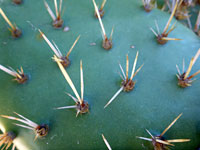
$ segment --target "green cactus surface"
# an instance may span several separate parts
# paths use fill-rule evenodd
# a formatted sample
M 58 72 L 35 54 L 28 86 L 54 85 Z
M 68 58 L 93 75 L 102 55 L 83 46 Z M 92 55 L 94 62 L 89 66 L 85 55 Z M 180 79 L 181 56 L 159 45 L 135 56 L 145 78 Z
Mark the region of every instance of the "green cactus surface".
M 112 149 L 133 149 L 142 150 L 153 149 L 153 143 L 136 138 L 139 136 L 150 138 L 150 136 L 145 129 L 147 129 L 154 135 L 159 135 L 180 113 L 184 113 L 165 135 L 166 139 L 190 139 L 190 142 L 176 143 L 174 149 L 179 150 L 193 150 L 200 147 L 200 84 L 199 75 L 196 76 L 197 80 L 193 82 L 191 87 L 182 88 L 178 86 L 176 64 L 182 69 L 182 63 L 185 58 L 185 69 L 188 68 L 191 58 L 194 57 L 200 46 L 200 38 L 188 28 L 177 21 L 175 30 L 170 33 L 168 37 L 183 39 L 179 41 L 170 41 L 163 45 L 158 44 L 155 36 L 150 29 L 151 27 L 156 30 L 154 21 L 157 20 L 161 32 L 162 32 L 169 18 L 169 13 L 154 9 L 150 13 L 145 12 L 142 5 L 142 1 L 138 0 L 126 0 L 120 1 L 112 0 L 108 0 L 104 8 L 105 13 L 102 19 L 108 38 L 113 26 L 114 28 L 113 39 L 113 47 L 109 51 L 102 49 L 102 39 L 101 30 L 98 19 L 94 15 L 94 6 L 91 0 L 64 0 L 62 18 L 64 21 L 64 27 L 69 27 L 69 31 L 65 33 L 62 29 L 55 29 L 52 25 L 52 20 L 47 11 L 42 0 L 35 1 L 31 0 L 24 0 L 21 5 L 15 5 L 10 0 L 1 0 L 0 5 L 11 22 L 16 24 L 22 31 L 22 36 L 14 39 L 8 29 L 8 25 L 0 15 L 0 64 L 11 67 L 16 70 L 22 66 L 25 73 L 29 77 L 28 81 L 22 84 L 12 81 L 13 77 L 0 70 L 0 115 L 4 115 L 15 116 L 14 111 L 39 124 L 45 123 L 49 125 L 49 132 L 47 136 L 38 139 L 34 142 L 35 135 L 33 131 L 16 126 L 12 123 L 19 123 L 16 121 L 10 120 L 0 117 L 0 125 L 8 131 L 16 132 L 17 148 L 21 150 L 63 150 L 68 149 L 72 150 L 107 149 L 101 135 L 104 134 Z M 56 62 L 52 60 L 53 54 L 52 50 L 40 35 L 38 28 L 50 39 L 54 41 L 65 56 L 79 34 L 81 36 L 70 55 L 71 65 L 66 70 L 73 82 L 79 94 L 81 93 L 80 82 L 80 59 L 83 63 L 84 93 L 84 98 L 89 104 L 90 109 L 89 113 L 81 114 L 76 117 L 76 109 L 70 109 L 56 110 L 57 107 L 74 105 L 74 101 L 65 92 L 75 95 L 60 70 Z M 114 94 L 120 89 L 121 79 L 118 73 L 120 70 L 118 63 L 120 62 L 124 70 L 126 69 L 126 56 L 128 53 L 129 59 L 129 75 L 130 77 L 132 66 L 138 50 L 139 54 L 136 69 L 145 64 L 140 71 L 133 79 L 136 83 L 134 89 L 129 92 L 121 92 L 111 104 L 104 109 L 104 107 Z M 199 58 L 194 65 L 190 74 L 192 74 L 199 70 L 200 66 Z M 54 0 L 49 0 L 48 3 L 54 12 Z M 100 6 L 102 0 L 96 0 L 97 5 Z M 173 17 L 171 25 L 176 21 Z

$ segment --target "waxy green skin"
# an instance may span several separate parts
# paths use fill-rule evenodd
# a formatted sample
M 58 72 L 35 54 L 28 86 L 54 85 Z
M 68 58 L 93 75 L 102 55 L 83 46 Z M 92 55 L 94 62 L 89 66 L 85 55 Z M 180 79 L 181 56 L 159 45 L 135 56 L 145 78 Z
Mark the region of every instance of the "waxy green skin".
M 39 139 L 34 142 L 34 132 L 15 126 L 11 120 L 0 118 L 0 123 L 4 125 L 7 130 L 14 130 L 22 140 L 27 149 L 39 150 L 68 149 L 107 149 L 100 134 L 103 133 L 113 149 L 153 149 L 152 143 L 138 139 L 135 136 L 142 136 L 149 137 L 144 128 L 150 130 L 153 134 L 160 133 L 178 114 L 183 113 L 183 115 L 170 130 L 166 134 L 167 139 L 184 138 L 189 138 L 192 142 L 182 143 L 177 143 L 175 149 L 177 150 L 188 149 L 195 149 L 199 146 L 200 136 L 200 118 L 198 114 L 200 113 L 200 94 L 199 90 L 200 84 L 200 80 L 195 81 L 192 86 L 184 89 L 177 86 L 176 69 L 176 63 L 181 68 L 183 58 L 185 58 L 186 67 L 188 67 L 191 57 L 195 55 L 200 46 L 200 39 L 191 31 L 180 23 L 177 23 L 177 28 L 168 36 L 183 39 L 182 41 L 171 41 L 164 45 L 158 45 L 155 36 L 149 29 L 151 27 L 155 28 L 154 19 L 158 21 L 159 26 L 162 32 L 170 14 L 156 9 L 147 14 L 143 9 L 141 1 L 132 1 L 128 0 L 120 1 L 109 0 L 105 6 L 105 14 L 102 20 L 104 24 L 106 32 L 109 35 L 114 24 L 113 47 L 109 52 L 105 50 L 101 47 L 102 39 L 99 22 L 94 16 L 94 8 L 91 0 L 70 0 L 68 1 L 63 1 L 63 8 L 66 8 L 62 17 L 65 25 L 70 27 L 70 32 L 65 32 L 55 29 L 51 26 L 52 21 L 43 4 L 43 1 L 24 1 L 22 5 L 17 6 L 8 1 L 4 1 L 0 2 L 1 6 L 11 21 L 16 23 L 23 32 L 23 36 L 18 39 L 13 39 L 8 31 L 6 22 L 0 16 L 0 64 L 7 66 L 11 66 L 16 69 L 23 65 L 24 72 L 28 74 L 30 79 L 25 84 L 20 85 L 12 81 L 12 77 L 1 71 L 0 74 L 0 114 L 8 115 L 12 116 L 14 111 L 24 116 L 37 123 L 49 123 L 50 129 L 49 134 L 43 139 Z M 53 52 L 43 39 L 39 38 L 39 34 L 35 27 L 41 29 L 50 40 L 54 40 L 63 54 L 67 53 L 77 36 L 81 34 L 80 39 L 69 57 L 71 61 L 71 65 L 66 69 L 79 93 L 80 93 L 80 61 L 82 58 L 85 89 L 84 94 L 84 98 L 90 105 L 90 112 L 86 114 L 75 117 L 76 113 L 75 109 L 65 110 L 56 110 L 53 108 L 75 104 L 73 100 L 64 93 L 67 92 L 74 95 L 56 63 L 52 61 Z M 125 70 L 126 53 L 128 54 L 130 64 L 129 69 L 131 70 L 137 50 L 139 50 L 139 54 L 137 68 L 144 63 L 144 66 L 134 79 L 137 81 L 134 90 L 128 93 L 123 92 L 104 110 L 104 106 L 120 87 L 121 80 L 118 74 L 119 69 L 118 62 L 119 60 Z M 191 72 L 192 74 L 200 68 L 200 61 L 198 59 Z M 49 5 L 53 9 L 53 1 L 49 1 Z M 102 1 L 95 1 L 100 5 Z M 90 45 L 90 43 L 96 43 L 96 45 Z M 29 21 L 36 27 L 30 25 Z M 133 44 L 135 48 L 130 48 Z

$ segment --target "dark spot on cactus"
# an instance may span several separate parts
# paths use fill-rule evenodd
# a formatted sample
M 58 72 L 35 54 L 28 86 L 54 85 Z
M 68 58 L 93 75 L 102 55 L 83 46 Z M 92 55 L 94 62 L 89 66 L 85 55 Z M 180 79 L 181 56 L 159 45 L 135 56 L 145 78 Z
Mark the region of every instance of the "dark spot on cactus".
M 47 124 L 44 124 L 40 125 L 35 129 L 37 134 L 41 137 L 43 137 L 47 135 L 49 130 L 49 128 Z
M 163 144 L 156 141 L 156 139 L 158 139 L 164 141 L 166 140 L 162 137 L 160 136 L 154 136 L 156 137 L 152 138 L 152 143 L 153 145 L 155 150 L 166 150 L 167 146 L 166 148 L 166 145 Z
M 22 0 L 13 0 L 13 4 L 14 3 L 18 5 L 22 3 Z
M 23 73 L 24 74 L 20 74 L 20 78 L 18 77 L 17 76 L 15 80 L 19 83 L 22 84 L 26 82 L 28 80 L 28 76 Z
M 22 33 L 20 29 L 16 28 L 13 30 L 11 30 L 12 36 L 16 38 L 20 37 Z
M 167 43 L 167 40 L 164 40 L 161 38 L 166 37 L 168 36 L 165 34 L 158 34 L 157 38 L 157 42 L 162 45 Z
M 193 0 L 183 0 L 181 4 L 182 6 L 189 7 L 191 5 L 192 1 Z
M 63 22 L 65 22 L 60 18 L 56 18 L 58 19 L 54 20 L 52 26 L 53 24 L 53 27 L 57 28 L 61 28 L 63 26 Z
M 102 45 L 103 48 L 107 50 L 110 50 L 112 47 L 112 40 L 110 39 L 105 38 L 107 39 L 103 40 Z
M 155 0 L 150 0 L 146 1 L 148 0 L 143 0 L 143 5 L 144 9 L 146 12 L 150 12 L 155 6 Z
M 179 76 L 178 77 L 178 85 L 183 88 L 190 86 L 191 80 L 187 78 L 185 80 L 184 78 L 186 73 L 185 72 Z
M 104 11 L 103 9 L 99 9 L 99 13 L 101 18 L 103 17 L 105 12 Z M 94 14 L 97 19 L 98 17 L 96 11 L 95 14 Z
M 62 59 L 61 63 L 64 67 L 68 67 L 70 65 L 70 61 L 68 57 L 64 57 L 60 58 Z
M 188 9 L 190 5 L 191 7 L 192 1 L 190 0 L 184 0 L 180 3 L 179 4 L 177 7 L 177 9 L 175 13 L 176 14 L 174 14 L 177 20 L 182 20 L 187 19 L 191 16 L 189 16 L 189 12 Z
M 12 145 L 13 141 L 14 140 L 16 136 L 14 132 L 10 131 L 11 132 L 6 132 L 2 134 L 1 135 L 0 141 L 2 148 L 2 150 L 5 148 L 6 150 L 11 148 L 8 148 Z M 13 143 L 12 150 L 13 148 L 14 147 L 15 147 Z
M 179 10 L 181 9 L 177 10 L 175 14 L 175 18 L 178 20 L 183 20 L 189 18 L 188 12 L 185 8 L 185 10 Z
M 8 133 L 7 131 L 7 136 L 9 136 L 13 141 L 16 137 L 16 134 L 14 132 L 10 131 Z
M 146 4 L 145 6 L 144 4 L 144 10 L 147 12 L 149 12 L 154 8 L 150 5 Z
M 80 102 L 77 102 L 76 106 L 77 104 L 77 109 L 76 107 L 77 111 L 79 111 L 81 113 L 85 113 L 89 112 L 89 105 L 87 101 L 82 101 L 82 105 Z
M 121 84 L 124 88 L 122 89 L 126 92 L 130 92 L 129 91 L 133 90 L 133 89 L 135 86 L 135 82 L 131 80 L 127 79 L 129 80 L 123 80 Z

